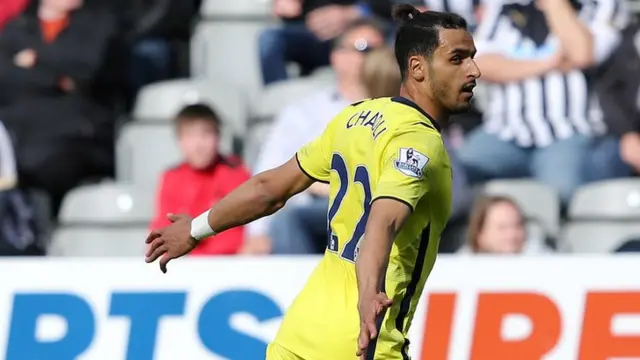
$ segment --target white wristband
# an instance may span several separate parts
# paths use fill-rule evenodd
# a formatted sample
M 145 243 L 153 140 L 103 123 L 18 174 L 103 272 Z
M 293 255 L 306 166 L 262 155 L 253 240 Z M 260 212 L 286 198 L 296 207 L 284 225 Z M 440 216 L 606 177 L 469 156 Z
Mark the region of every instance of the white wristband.
M 193 238 L 199 241 L 203 239 L 211 236 L 216 235 L 216 233 L 209 224 L 208 218 L 210 210 L 208 210 L 192 220 L 190 233 Z

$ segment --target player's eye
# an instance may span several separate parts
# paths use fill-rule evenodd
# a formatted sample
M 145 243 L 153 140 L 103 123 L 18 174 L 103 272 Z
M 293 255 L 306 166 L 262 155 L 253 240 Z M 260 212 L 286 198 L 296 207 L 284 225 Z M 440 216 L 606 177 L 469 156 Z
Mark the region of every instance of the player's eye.
M 458 55 L 456 55 L 451 58 L 451 62 L 455 64 L 460 64 L 462 61 L 462 57 Z

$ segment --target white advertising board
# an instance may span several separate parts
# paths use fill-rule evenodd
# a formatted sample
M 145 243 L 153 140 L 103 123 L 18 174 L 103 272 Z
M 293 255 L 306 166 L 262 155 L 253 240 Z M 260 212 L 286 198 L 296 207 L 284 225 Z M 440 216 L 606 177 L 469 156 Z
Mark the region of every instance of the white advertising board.
M 146 265 L 142 259 L 10 259 L 0 261 L 0 357 L 9 360 L 92 360 L 261 359 L 267 344 L 276 333 L 282 314 L 305 282 L 319 258 L 253 258 L 187 259 L 173 262 L 164 276 L 155 265 Z M 640 257 L 621 257 L 476 258 L 443 256 L 438 261 L 416 314 L 410 334 L 412 359 L 437 360 L 600 360 L 622 358 L 640 358 Z

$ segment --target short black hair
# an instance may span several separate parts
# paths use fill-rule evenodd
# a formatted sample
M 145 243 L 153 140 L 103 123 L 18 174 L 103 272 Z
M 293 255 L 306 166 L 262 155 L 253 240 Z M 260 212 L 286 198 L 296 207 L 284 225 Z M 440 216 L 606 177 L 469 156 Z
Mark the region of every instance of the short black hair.
M 185 106 L 179 111 L 175 118 L 175 122 L 177 126 L 181 125 L 181 124 L 195 120 L 204 120 L 210 123 L 215 127 L 216 131 L 219 131 L 220 123 L 220 119 L 215 111 L 209 106 L 205 104 L 199 103 Z
M 405 78 L 407 70 L 409 56 L 422 55 L 430 59 L 439 43 L 439 33 L 440 29 L 462 29 L 467 30 L 467 23 L 465 19 L 458 15 L 453 13 L 430 11 L 421 12 L 411 5 L 407 4 L 402 4 L 394 6 L 392 14 L 394 20 L 400 23 L 397 33 L 395 43 L 395 54 L 403 79 Z

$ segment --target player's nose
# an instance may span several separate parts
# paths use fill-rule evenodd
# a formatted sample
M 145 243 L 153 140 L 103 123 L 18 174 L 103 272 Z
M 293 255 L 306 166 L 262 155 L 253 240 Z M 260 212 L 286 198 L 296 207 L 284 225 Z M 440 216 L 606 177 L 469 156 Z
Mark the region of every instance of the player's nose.
M 476 79 L 480 78 L 482 74 L 481 73 L 480 69 L 475 61 L 472 59 L 470 62 L 468 69 L 468 76 L 473 78 Z

